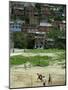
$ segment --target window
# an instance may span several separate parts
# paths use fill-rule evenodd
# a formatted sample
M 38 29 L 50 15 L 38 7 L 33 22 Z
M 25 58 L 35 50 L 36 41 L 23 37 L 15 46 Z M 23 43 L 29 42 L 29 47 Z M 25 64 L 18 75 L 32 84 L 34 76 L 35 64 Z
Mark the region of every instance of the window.
M 16 28 L 19 26 L 15 25 L 15 29 Z

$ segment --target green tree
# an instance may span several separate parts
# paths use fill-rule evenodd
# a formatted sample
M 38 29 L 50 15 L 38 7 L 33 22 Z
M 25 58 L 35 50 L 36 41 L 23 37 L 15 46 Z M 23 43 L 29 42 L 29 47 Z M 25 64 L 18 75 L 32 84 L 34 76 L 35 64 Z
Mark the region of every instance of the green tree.
M 63 47 L 64 49 L 65 43 L 65 31 L 64 30 L 62 31 L 59 29 L 54 27 L 53 29 L 48 32 L 47 33 L 47 38 L 50 38 L 54 40 L 55 42 L 54 43 L 54 47 L 60 48 L 58 47 L 62 48 Z
M 23 49 L 27 48 L 27 34 L 20 32 L 14 32 L 13 35 L 14 44 L 14 48 L 23 48 Z
M 34 35 L 32 34 L 28 34 L 27 37 L 27 48 L 29 49 L 33 49 L 34 48 L 35 40 Z

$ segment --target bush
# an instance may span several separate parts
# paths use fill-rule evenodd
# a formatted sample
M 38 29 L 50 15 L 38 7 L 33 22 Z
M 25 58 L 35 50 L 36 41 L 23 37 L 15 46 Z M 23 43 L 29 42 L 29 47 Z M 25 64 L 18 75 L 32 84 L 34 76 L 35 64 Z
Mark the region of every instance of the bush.
M 14 44 L 14 48 L 23 48 L 23 49 L 27 47 L 27 35 L 25 33 L 19 32 L 14 32 L 13 35 Z
M 60 31 L 60 29 L 55 27 L 47 33 L 47 37 L 54 40 L 55 41 L 48 44 L 48 41 L 46 41 L 45 48 L 56 48 L 65 49 L 66 41 L 65 42 L 66 38 L 65 40 L 66 35 L 65 37 L 65 31 L 63 30 L 64 31 Z

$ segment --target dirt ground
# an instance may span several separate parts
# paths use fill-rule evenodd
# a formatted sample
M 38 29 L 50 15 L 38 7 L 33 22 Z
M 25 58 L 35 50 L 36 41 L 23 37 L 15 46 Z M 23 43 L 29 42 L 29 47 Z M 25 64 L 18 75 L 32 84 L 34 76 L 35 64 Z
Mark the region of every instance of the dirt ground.
M 11 53 L 10 56 L 12 56 L 21 55 L 26 57 L 33 56 L 38 56 L 36 55 L 45 56 L 52 56 L 52 57 L 57 55 L 54 53 L 26 53 L 22 52 L 24 53 Z M 58 53 L 59 53 L 59 52 L 58 51 Z
M 45 86 L 49 86 L 52 85 L 50 86 L 55 85 L 65 85 L 65 69 L 61 68 L 61 66 L 59 65 L 50 65 L 46 67 L 37 67 L 39 66 L 34 67 L 32 66 L 31 68 L 27 68 L 26 71 L 23 67 L 23 65 L 17 65 L 10 68 L 10 88 L 15 88 L 19 87 L 17 88 L 22 87 L 32 87 L 39 86 L 43 86 L 43 82 L 41 82 L 41 81 L 37 79 L 37 73 L 39 73 L 43 75 L 44 77 L 45 75 L 46 81 L 45 82 Z M 51 76 L 52 83 L 48 83 L 49 73 Z

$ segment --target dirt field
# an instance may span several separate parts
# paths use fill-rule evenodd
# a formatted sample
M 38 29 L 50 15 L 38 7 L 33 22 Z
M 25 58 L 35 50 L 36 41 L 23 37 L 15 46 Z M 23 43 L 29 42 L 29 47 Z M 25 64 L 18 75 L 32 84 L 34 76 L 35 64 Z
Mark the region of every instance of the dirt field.
M 46 85 L 44 86 L 57 85 L 65 85 L 65 69 L 61 68 L 61 66 L 59 65 L 54 65 L 50 66 L 50 65 L 46 67 L 37 67 L 39 66 L 28 68 L 25 70 L 23 67 L 23 65 L 17 65 L 12 67 L 11 66 L 10 73 L 10 84 L 11 88 L 15 88 L 19 87 L 17 88 L 22 87 L 30 87 L 39 86 L 43 86 L 43 83 L 39 80 L 37 78 L 37 73 L 40 73 L 45 76 L 46 80 Z M 51 74 L 52 83 L 50 84 L 48 84 L 49 73 L 50 74 Z
M 66 83 L 65 78 L 65 59 L 61 58 L 64 59 L 60 61 L 60 59 L 58 60 L 56 60 L 58 56 L 59 55 L 63 55 L 64 52 L 60 51 L 61 52 L 47 53 L 23 53 L 25 52 L 21 53 L 13 53 L 9 56 L 21 55 L 27 57 L 40 55 L 41 56 L 51 56 L 53 60 L 54 61 L 50 61 L 49 66 L 42 67 L 38 66 L 32 66 L 31 64 L 31 67 L 28 67 L 26 69 L 24 68 L 24 64 L 18 65 L 12 65 L 10 68 L 10 88 L 14 88 L 25 87 L 30 87 L 43 86 L 43 82 L 42 82 L 38 79 L 36 78 L 38 78 L 37 73 L 39 73 L 43 75 L 44 77 L 45 75 L 44 81 L 46 78 L 45 85 L 45 86 L 49 86 L 56 85 L 54 86 L 59 85 L 65 85 L 65 81 Z M 49 83 L 48 84 L 49 75 L 50 73 L 51 77 L 51 81 L 53 82 Z M 28 64 L 26 65 L 28 66 Z

